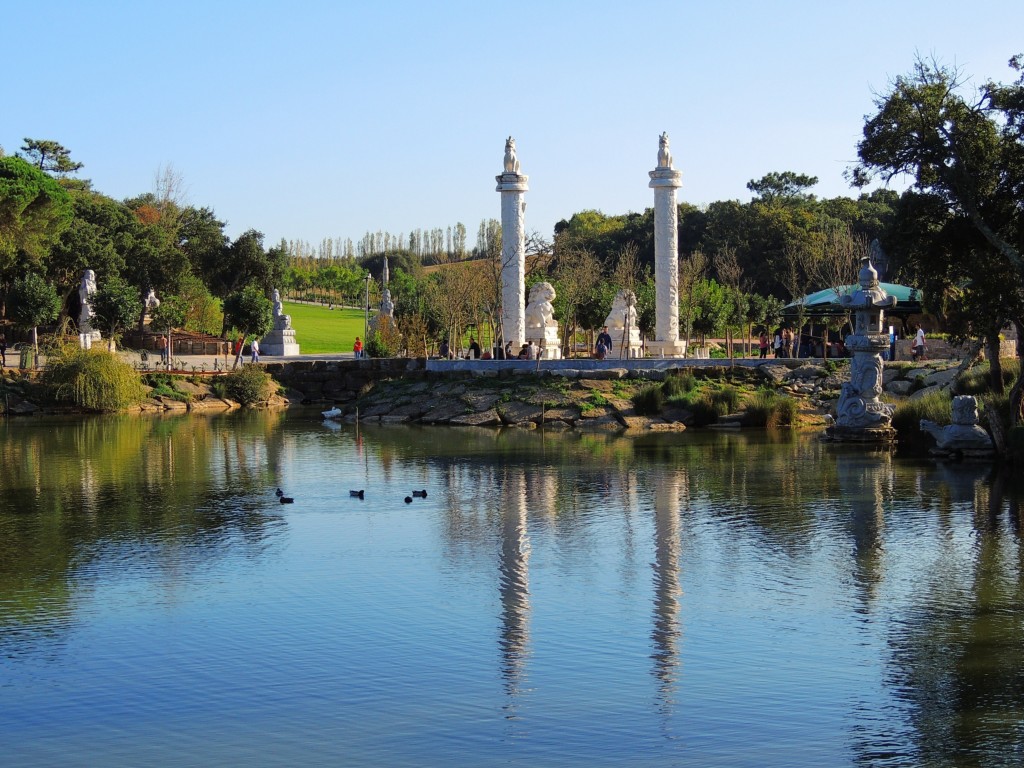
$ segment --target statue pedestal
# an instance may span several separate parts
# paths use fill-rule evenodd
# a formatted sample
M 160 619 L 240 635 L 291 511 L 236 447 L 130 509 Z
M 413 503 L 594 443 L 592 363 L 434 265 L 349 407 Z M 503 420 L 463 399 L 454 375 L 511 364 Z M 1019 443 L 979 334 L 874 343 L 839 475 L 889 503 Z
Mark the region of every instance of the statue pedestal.
M 866 444 L 884 444 L 895 443 L 897 436 L 896 430 L 890 426 L 865 427 L 847 427 L 836 424 L 827 428 L 825 432 L 825 439 L 835 442 Z
M 300 355 L 300 348 L 296 340 L 295 331 L 289 327 L 284 329 L 274 329 L 260 341 L 260 355 L 279 356 Z
M 606 358 L 639 358 L 643 356 L 643 349 L 638 329 L 631 329 L 626 339 L 623 328 L 609 328 L 609 334 L 612 339 L 613 348 Z
M 647 341 L 647 350 L 651 357 L 680 358 L 685 356 L 687 345 L 686 341 L 678 339 L 674 341 Z
M 525 339 L 528 344 L 531 340 L 538 348 L 538 355 L 539 359 L 561 359 L 561 340 L 558 334 L 558 330 L 557 326 L 549 326 L 544 328 L 536 327 L 527 327 Z

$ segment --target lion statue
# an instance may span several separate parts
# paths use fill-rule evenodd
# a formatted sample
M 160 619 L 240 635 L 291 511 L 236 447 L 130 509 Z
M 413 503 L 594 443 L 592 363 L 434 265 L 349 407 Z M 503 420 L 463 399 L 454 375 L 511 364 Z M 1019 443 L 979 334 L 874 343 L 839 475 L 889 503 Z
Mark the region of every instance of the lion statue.
M 556 296 L 556 292 L 551 284 L 547 282 L 540 282 L 532 286 L 529 297 L 529 302 L 526 309 L 526 328 L 540 328 L 557 327 L 557 323 L 554 318 L 553 300 Z
M 629 330 L 637 330 L 636 296 L 634 292 L 628 289 L 620 289 L 613 300 L 611 310 L 604 323 L 609 329 L 621 332 L 628 324 Z

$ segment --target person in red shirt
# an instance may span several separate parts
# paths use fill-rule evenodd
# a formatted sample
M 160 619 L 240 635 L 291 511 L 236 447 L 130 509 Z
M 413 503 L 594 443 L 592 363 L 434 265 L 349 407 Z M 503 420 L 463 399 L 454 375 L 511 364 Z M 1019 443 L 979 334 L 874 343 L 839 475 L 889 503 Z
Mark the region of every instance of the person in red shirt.
M 359 337 L 357 336 L 354 343 L 353 347 L 354 357 L 357 359 L 362 358 L 363 354 L 363 345 Z

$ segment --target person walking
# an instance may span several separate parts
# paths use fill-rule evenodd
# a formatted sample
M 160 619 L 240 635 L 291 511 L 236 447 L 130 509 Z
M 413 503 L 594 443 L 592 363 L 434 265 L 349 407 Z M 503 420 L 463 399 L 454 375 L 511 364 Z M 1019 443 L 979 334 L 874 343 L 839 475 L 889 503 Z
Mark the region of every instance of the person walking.
M 260 348 L 258 339 L 254 338 L 251 344 L 251 363 L 255 364 L 259 362 L 260 354 Z
M 767 331 L 765 330 L 759 334 L 759 353 L 760 351 L 759 359 L 766 359 L 769 346 L 769 339 Z
M 598 336 L 596 342 L 596 348 L 598 351 L 599 359 L 603 359 L 607 354 L 611 353 L 613 346 L 612 339 L 608 331 L 608 326 L 603 326 L 602 331 Z
M 925 333 L 922 326 L 918 326 L 914 340 L 912 344 L 912 358 L 914 361 L 923 360 L 925 356 Z
M 363 355 L 363 344 L 359 336 L 356 336 L 353 346 L 354 359 L 361 359 Z

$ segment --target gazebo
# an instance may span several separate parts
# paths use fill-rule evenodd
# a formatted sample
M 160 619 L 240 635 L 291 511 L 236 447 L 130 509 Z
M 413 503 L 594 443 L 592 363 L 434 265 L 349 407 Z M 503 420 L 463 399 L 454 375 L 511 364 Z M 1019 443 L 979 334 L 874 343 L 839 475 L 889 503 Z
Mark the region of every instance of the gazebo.
M 797 317 L 802 306 L 805 317 L 809 320 L 830 316 L 845 315 L 849 311 L 841 305 L 841 297 L 853 294 L 859 287 L 855 284 L 842 286 L 838 289 L 831 288 L 811 293 L 783 307 L 783 315 L 788 318 Z M 917 288 L 891 283 L 880 283 L 880 287 L 889 295 L 897 299 L 896 307 L 886 310 L 886 314 L 905 318 L 912 315 L 922 314 L 923 310 L 921 303 L 924 294 Z

